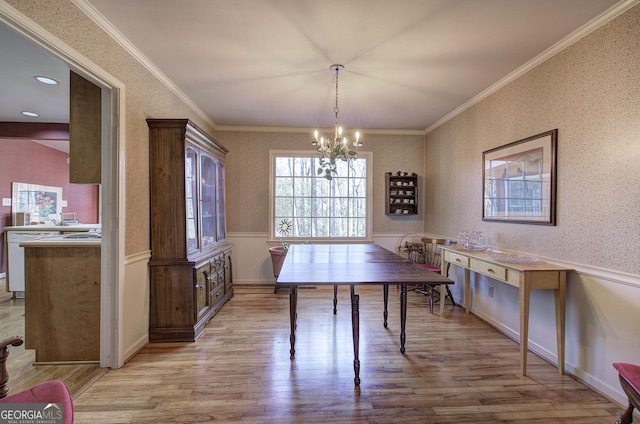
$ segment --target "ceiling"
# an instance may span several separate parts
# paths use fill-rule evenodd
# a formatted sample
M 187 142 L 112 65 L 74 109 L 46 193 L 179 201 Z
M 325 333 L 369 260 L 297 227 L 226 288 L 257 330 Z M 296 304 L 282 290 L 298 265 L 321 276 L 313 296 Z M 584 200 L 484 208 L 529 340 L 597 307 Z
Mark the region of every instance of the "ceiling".
M 148 62 L 153 72 L 164 77 L 195 104 L 217 128 L 246 127 L 290 127 L 299 128 L 332 127 L 335 119 L 335 74 L 330 71 L 331 64 L 342 64 L 346 69 L 339 74 L 339 116 L 342 124 L 353 129 L 423 131 L 528 63 L 616 4 L 617 0 L 365 0 L 74 0 L 78 5 L 98 19 L 103 16 L 113 27 L 106 30 L 129 41 Z M 17 113 L 28 108 L 41 110 L 40 122 L 68 122 L 68 67 L 0 26 L 0 88 L 3 94 L 0 104 L 0 121 L 29 121 Z M 62 82 L 59 87 L 42 87 L 33 80 L 33 75 L 46 73 Z

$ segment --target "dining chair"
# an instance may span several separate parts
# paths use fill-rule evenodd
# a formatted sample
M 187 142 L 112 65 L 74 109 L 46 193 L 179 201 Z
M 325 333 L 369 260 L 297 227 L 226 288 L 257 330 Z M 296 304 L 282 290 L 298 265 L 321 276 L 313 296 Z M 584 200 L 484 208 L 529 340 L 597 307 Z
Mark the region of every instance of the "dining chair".
M 19 346 L 23 344 L 23 338 L 19 335 L 0 340 L 0 404 L 23 404 L 28 403 L 43 404 L 47 404 L 43 409 L 56 408 L 61 405 L 63 414 L 62 419 L 64 424 L 72 424 L 74 420 L 73 401 L 71 393 L 65 383 L 60 380 L 52 380 L 43 382 L 16 393 L 8 395 L 8 383 L 9 377 L 7 369 L 6 362 L 9 353 L 8 346 Z
M 640 366 L 627 363 L 613 363 L 613 367 L 618 371 L 620 384 L 628 399 L 628 406 L 624 412 L 620 415 L 620 419 L 615 424 L 631 424 L 633 421 L 633 414 L 634 408 L 640 411 Z
M 422 238 L 421 243 L 409 242 L 405 242 L 405 250 L 408 254 L 408 258 L 413 262 L 427 269 L 436 273 L 441 274 L 441 263 L 442 253 L 440 246 L 447 246 L 456 243 L 448 239 L 432 238 Z M 416 286 L 413 290 L 429 297 L 430 313 L 433 313 L 433 304 L 441 301 L 442 295 L 432 284 L 423 284 Z M 448 285 L 445 285 L 446 291 L 443 302 L 448 298 L 455 307 L 456 305 Z M 448 271 L 443 275 L 447 276 Z

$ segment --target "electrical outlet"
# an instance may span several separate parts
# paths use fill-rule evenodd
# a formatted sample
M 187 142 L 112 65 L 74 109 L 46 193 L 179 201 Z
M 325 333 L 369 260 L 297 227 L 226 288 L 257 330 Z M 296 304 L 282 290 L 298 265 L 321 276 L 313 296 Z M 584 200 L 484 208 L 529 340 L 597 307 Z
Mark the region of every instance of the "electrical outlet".
M 488 296 L 490 297 L 494 297 L 494 287 L 490 285 L 489 287 L 488 285 Z
M 2 206 L 11 206 L 12 199 L 10 198 L 2 198 Z

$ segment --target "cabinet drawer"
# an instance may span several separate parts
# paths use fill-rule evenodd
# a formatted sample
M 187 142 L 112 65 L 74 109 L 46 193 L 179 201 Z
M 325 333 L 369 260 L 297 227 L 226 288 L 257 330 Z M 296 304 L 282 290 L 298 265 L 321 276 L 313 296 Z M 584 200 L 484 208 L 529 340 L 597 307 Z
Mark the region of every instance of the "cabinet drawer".
M 225 293 L 225 290 L 224 279 L 221 284 L 218 284 L 214 287 L 212 289 L 209 296 L 210 296 L 210 301 L 211 305 L 214 305 L 219 299 L 223 297 Z
M 211 264 L 212 272 L 217 272 L 221 270 L 224 266 L 225 265 L 225 261 L 224 254 L 220 254 L 211 259 Z
M 474 271 L 488 276 L 494 278 L 501 280 L 506 280 L 507 268 L 502 267 L 492 263 L 488 263 L 483 261 L 472 259 L 470 268 Z
M 447 262 L 460 266 L 467 268 L 469 268 L 469 257 L 452 252 L 448 251 L 445 251 L 445 257 Z

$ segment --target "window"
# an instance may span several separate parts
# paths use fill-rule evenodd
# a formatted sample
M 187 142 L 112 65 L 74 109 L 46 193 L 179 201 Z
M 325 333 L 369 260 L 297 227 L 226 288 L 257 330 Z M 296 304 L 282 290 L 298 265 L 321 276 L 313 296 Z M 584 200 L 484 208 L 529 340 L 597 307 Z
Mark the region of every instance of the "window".
M 337 241 L 342 239 L 367 241 L 371 239 L 371 207 L 370 196 L 372 153 L 363 151 L 355 158 L 347 162 L 339 160 L 337 169 L 338 173 L 330 181 L 318 175 L 319 159 L 312 151 L 297 152 L 285 151 L 271 151 L 271 235 L 272 239 L 328 240 Z

